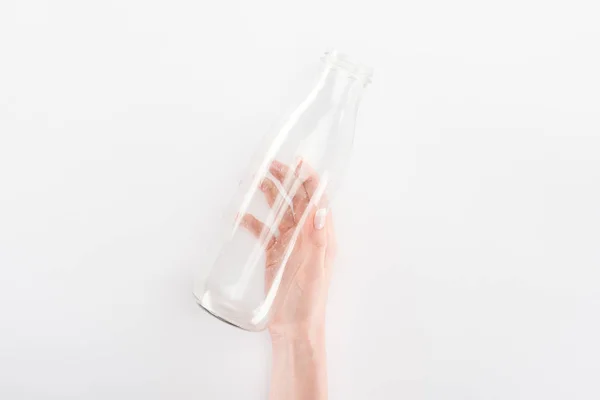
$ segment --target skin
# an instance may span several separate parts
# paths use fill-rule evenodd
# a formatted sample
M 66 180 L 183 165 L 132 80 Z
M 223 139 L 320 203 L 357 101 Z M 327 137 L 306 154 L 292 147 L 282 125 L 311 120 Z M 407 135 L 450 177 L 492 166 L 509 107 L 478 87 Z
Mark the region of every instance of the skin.
M 270 167 L 270 172 L 280 183 L 280 188 L 287 188 L 287 194 L 292 200 L 292 206 L 287 208 L 278 226 L 279 236 L 270 240 L 266 248 L 266 264 L 265 279 L 266 287 L 270 287 L 277 269 L 284 258 L 288 247 L 293 246 L 285 267 L 279 292 L 275 301 L 275 312 L 269 325 L 273 352 L 270 400 L 327 400 L 327 383 L 325 333 L 325 313 L 332 266 L 336 251 L 336 245 L 331 212 L 327 212 L 327 198 L 319 195 L 319 177 L 306 163 L 300 162 L 294 170 L 275 160 Z M 271 179 L 265 178 L 261 183 L 260 188 L 271 208 L 281 204 L 279 187 Z M 269 228 L 250 213 L 242 216 L 242 225 L 258 238 Z M 306 222 L 302 225 L 294 243 L 294 233 L 302 222 L 304 214 Z

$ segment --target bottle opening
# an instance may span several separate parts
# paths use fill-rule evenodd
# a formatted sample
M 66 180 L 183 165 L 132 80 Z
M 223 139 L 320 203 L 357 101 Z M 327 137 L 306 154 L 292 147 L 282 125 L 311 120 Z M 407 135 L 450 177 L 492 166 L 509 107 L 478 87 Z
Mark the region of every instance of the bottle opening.
M 323 60 L 331 67 L 343 70 L 352 76 L 363 81 L 365 85 L 370 83 L 372 78 L 373 72 L 372 68 L 354 61 L 347 55 L 336 50 L 331 50 L 324 53 Z

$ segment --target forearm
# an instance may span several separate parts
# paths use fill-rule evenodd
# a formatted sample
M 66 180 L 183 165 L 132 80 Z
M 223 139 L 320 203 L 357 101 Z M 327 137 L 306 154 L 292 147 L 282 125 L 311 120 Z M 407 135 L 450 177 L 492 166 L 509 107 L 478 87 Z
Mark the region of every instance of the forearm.
M 324 329 L 320 330 L 313 334 L 294 335 L 272 334 L 273 355 L 271 388 L 270 393 L 270 400 L 327 400 L 327 379 L 325 338 Z

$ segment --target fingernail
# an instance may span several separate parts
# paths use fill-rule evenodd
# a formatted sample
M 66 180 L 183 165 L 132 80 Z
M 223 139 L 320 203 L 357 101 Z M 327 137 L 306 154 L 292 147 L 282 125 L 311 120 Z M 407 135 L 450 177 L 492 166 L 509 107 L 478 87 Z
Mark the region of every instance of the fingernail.
M 325 226 L 326 219 L 327 213 L 327 209 L 325 208 L 321 208 L 316 211 L 314 219 L 314 225 L 315 229 L 320 230 Z

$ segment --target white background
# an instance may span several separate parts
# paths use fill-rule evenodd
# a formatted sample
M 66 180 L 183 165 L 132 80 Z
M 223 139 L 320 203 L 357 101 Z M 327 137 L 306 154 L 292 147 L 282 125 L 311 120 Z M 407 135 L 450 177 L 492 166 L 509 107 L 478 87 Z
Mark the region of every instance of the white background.
M 270 349 L 266 335 L 244 333 L 208 317 L 195 304 L 191 293 L 193 273 L 203 269 L 212 230 L 253 146 L 278 115 L 291 83 L 329 47 L 335 47 L 374 67 L 376 73 L 360 110 L 353 160 L 335 211 L 341 249 L 330 297 L 328 333 L 330 399 L 599 399 L 600 391 L 600 15 L 596 2 L 518 1 L 364 1 L 51 1 L 3 0 L 0 11 L 0 399 L 266 399 Z

